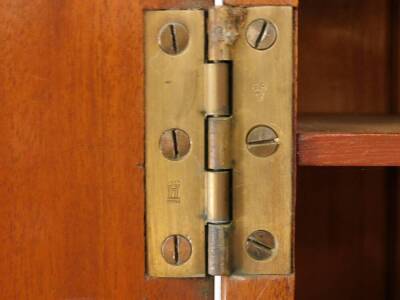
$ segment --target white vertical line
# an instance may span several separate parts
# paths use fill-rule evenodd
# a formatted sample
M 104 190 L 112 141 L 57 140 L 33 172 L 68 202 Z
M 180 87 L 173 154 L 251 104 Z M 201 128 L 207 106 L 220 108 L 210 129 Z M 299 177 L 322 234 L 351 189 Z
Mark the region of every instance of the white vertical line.
M 221 288 L 222 278 L 221 276 L 215 276 L 214 279 L 214 300 L 222 300 L 222 292 Z
M 222 280 L 221 276 L 215 276 L 214 279 L 214 300 L 222 300 L 222 293 L 221 286 Z M 214 5 L 217 6 L 223 6 L 223 0 L 214 0 Z

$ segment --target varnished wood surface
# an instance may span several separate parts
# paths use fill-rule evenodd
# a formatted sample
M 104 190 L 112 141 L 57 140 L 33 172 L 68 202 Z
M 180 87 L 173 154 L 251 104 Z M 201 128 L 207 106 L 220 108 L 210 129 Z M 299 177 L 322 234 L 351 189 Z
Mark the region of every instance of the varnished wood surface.
M 387 192 L 388 178 L 386 170 L 373 171 L 377 168 L 362 169 L 325 167 L 321 168 L 306 167 L 299 170 L 296 231 L 296 300 L 371 299 L 399 299 L 386 294 L 388 286 L 386 275 L 388 271 L 387 249 L 388 235 L 392 228 L 387 227 L 390 197 Z M 390 75 L 393 62 L 391 57 L 390 24 L 389 16 L 392 14 L 394 1 L 388 0 L 379 1 L 371 0 L 338 0 L 326 1 L 302 0 L 300 4 L 299 49 L 299 113 L 384 113 L 393 112 L 392 107 L 396 100 L 391 95 L 391 89 L 395 86 Z
M 296 216 L 296 300 L 359 300 L 398 299 L 387 297 L 387 261 L 388 249 L 387 228 L 388 213 L 386 200 L 388 196 L 387 187 L 388 175 L 385 168 L 325 167 L 299 167 L 299 172 L 297 209 Z
M 298 148 L 298 160 L 300 165 L 319 166 L 400 166 L 400 116 L 341 116 L 321 115 L 301 118 L 299 125 Z
M 222 299 L 226 299 L 245 300 L 249 299 L 282 300 L 294 299 L 295 286 L 294 281 L 294 275 L 288 276 L 263 276 L 244 278 L 223 278 Z
M 391 197 L 389 204 L 390 216 L 388 223 L 390 230 L 389 236 L 390 242 L 390 247 L 389 255 L 391 255 L 389 263 L 389 285 L 388 283 L 389 295 L 394 299 L 400 299 L 400 187 L 400 167 L 389 171 L 392 177 L 389 182 Z M 392 31 L 391 34 L 392 38 L 391 59 L 392 73 L 391 71 L 392 81 L 391 87 L 393 104 L 392 107 L 392 111 L 396 113 L 400 113 L 400 1 L 393 1 L 391 24 Z
M 1 39 L 0 58 L 0 97 L 1 101 L 0 136 L 0 299 L 206 299 L 212 297 L 212 285 L 210 280 L 146 280 L 145 274 L 144 187 L 143 64 L 143 8 L 190 7 L 207 5 L 207 1 L 103 1 L 5 0 L 0 3 L 0 35 Z
M 301 0 L 299 11 L 299 51 L 300 55 L 299 64 L 299 112 L 306 113 L 381 113 L 388 112 L 390 107 L 389 47 L 389 19 L 392 0 L 377 1 L 373 0 L 339 0 L 325 1 Z
M 399 152 L 400 146 L 400 134 L 349 134 L 345 133 L 331 134 L 308 133 L 299 135 L 298 160 L 300 165 L 317 166 L 400 166 L 400 156 Z
M 225 5 L 242 6 L 254 6 L 261 5 L 259 6 L 265 5 L 269 5 L 288 6 L 292 6 L 297 7 L 299 4 L 299 0 L 225 0 L 224 3 Z
M 400 134 L 400 114 L 386 115 L 379 115 L 335 114 L 304 114 L 299 117 L 298 130 L 300 134 L 316 133 L 325 134 L 341 133 L 356 134 Z

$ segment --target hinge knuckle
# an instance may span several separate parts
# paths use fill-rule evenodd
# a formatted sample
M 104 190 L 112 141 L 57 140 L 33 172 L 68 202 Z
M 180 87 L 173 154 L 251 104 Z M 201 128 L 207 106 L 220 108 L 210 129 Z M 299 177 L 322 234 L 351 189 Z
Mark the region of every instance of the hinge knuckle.
M 230 264 L 231 256 L 230 246 L 231 234 L 231 224 L 208 224 L 208 271 L 209 275 L 216 276 L 231 275 L 231 268 Z
M 225 17 L 221 15 L 228 12 L 224 9 L 216 8 L 210 10 L 209 19 L 209 31 L 212 32 L 209 43 L 209 61 L 213 62 L 205 64 L 205 100 L 207 148 L 206 153 L 206 210 L 208 234 L 208 274 L 213 276 L 220 275 L 227 275 L 231 274 L 230 257 L 231 200 L 231 180 L 232 158 L 232 120 L 230 102 L 230 64 L 226 61 L 230 59 L 230 46 L 224 39 L 224 30 L 223 26 Z
M 208 166 L 207 166 L 209 170 L 226 170 L 232 168 L 232 161 L 231 138 L 232 117 L 209 117 L 207 121 L 208 125 Z
M 246 15 L 246 9 L 238 7 L 221 6 L 209 9 L 208 20 L 208 36 L 209 40 L 208 49 L 208 57 L 210 61 L 227 61 L 232 59 L 232 51 L 231 49 L 239 36 L 239 28 L 243 22 Z
M 231 171 L 223 171 L 221 172 L 206 172 L 206 193 L 207 201 L 206 205 L 207 209 L 207 221 L 214 224 L 230 222 L 231 218 L 230 217 L 231 176 Z
M 219 116 L 225 116 L 230 114 L 229 95 L 229 63 L 206 63 L 205 66 L 205 110 L 208 115 Z

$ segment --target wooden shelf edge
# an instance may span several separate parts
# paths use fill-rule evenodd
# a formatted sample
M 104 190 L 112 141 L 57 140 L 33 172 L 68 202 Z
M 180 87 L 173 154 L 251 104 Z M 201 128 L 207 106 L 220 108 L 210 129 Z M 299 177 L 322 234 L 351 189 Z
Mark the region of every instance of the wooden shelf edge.
M 222 299 L 253 299 L 276 300 L 293 300 L 295 295 L 295 277 L 292 273 L 291 275 L 283 275 L 248 277 L 223 277 L 222 284 Z
M 301 116 L 299 121 L 298 142 L 298 164 L 305 166 L 400 166 L 400 116 L 396 115 L 322 115 L 309 115 Z
M 299 0 L 225 0 L 224 3 L 225 5 L 240 6 L 263 6 L 261 5 L 289 6 L 298 7 L 299 3 Z
M 308 166 L 400 166 L 400 134 L 364 134 L 356 133 L 352 134 L 346 133 L 312 133 L 308 132 L 298 134 L 298 161 L 299 165 Z

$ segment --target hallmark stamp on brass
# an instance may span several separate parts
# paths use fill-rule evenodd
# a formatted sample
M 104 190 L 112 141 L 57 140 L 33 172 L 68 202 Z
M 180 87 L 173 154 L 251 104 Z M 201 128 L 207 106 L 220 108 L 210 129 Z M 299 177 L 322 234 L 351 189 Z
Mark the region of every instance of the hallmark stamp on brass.
M 265 95 L 267 90 L 265 83 L 261 82 L 259 83 L 254 83 L 251 88 L 257 100 L 257 102 L 263 102 L 264 100 Z
M 174 181 L 170 181 L 168 184 L 168 196 L 167 201 L 172 202 L 180 202 L 180 194 L 181 182 L 178 180 Z

